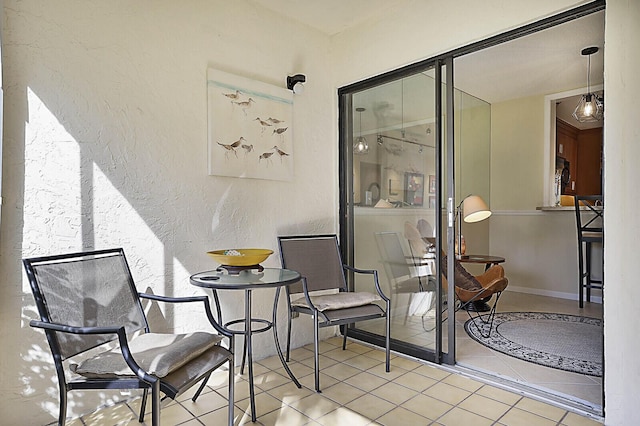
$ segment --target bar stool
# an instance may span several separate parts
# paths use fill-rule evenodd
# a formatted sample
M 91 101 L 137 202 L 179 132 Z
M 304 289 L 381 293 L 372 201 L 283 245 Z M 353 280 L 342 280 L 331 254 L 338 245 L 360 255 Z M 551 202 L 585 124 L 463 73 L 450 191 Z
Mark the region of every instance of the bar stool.
M 589 303 L 591 299 L 591 289 L 597 289 L 602 290 L 604 278 L 598 279 L 592 278 L 592 273 L 591 266 L 593 243 L 600 244 L 604 251 L 603 224 L 603 218 L 604 208 L 602 204 L 603 199 L 601 195 L 576 195 L 574 199 L 576 218 L 578 242 L 579 284 L 579 307 L 583 309 L 584 301 L 584 291 L 586 288 L 586 298 Z M 586 209 L 581 209 L 581 207 L 586 207 Z

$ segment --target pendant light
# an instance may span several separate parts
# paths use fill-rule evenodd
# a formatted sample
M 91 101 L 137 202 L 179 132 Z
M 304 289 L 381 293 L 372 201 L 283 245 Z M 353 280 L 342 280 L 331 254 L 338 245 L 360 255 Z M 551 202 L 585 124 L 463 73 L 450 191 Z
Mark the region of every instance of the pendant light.
M 603 114 L 604 106 L 602 97 L 590 92 L 590 59 L 591 55 L 598 52 L 599 48 L 594 46 L 585 48 L 580 52 L 584 56 L 588 56 L 587 93 L 582 95 L 578 104 L 572 115 L 578 122 L 591 122 L 598 121 L 603 119 Z
M 354 154 L 361 155 L 367 154 L 369 151 L 369 147 L 368 143 L 366 139 L 362 134 L 362 114 L 366 109 L 362 107 L 359 107 L 355 110 L 360 114 L 359 131 L 359 136 L 355 140 L 353 146 L 353 150 Z

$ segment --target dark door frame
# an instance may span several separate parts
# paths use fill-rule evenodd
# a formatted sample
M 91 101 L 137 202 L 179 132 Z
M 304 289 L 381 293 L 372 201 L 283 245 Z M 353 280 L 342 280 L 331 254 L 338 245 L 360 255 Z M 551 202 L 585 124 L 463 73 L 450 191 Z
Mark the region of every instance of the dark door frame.
M 447 238 L 449 251 L 447 259 L 453 259 L 454 238 L 452 217 L 454 217 L 455 193 L 453 162 L 454 158 L 453 145 L 453 96 L 454 84 L 453 62 L 455 58 L 472 53 L 541 31 L 606 9 L 605 0 L 597 0 L 538 21 L 415 63 L 342 87 L 338 89 L 339 115 L 339 227 L 339 232 L 343 259 L 352 265 L 354 260 L 353 221 L 353 203 L 350 189 L 352 184 L 351 170 L 353 157 L 352 149 L 348 143 L 349 137 L 353 130 L 351 116 L 351 94 L 424 71 L 436 67 L 436 90 L 440 92 L 441 66 L 446 66 L 447 110 L 447 179 L 446 183 L 447 203 Z M 437 333 L 436 350 L 433 359 L 427 360 L 438 363 L 455 364 L 455 321 L 449 321 L 448 330 L 448 351 L 443 354 L 441 350 L 441 333 Z M 364 332 L 355 332 L 354 336 L 371 343 L 382 345 L 383 337 Z M 440 167 L 442 158 L 441 143 L 436 143 L 437 167 Z M 442 211 L 440 188 L 436 188 L 436 211 Z M 412 348 L 394 348 L 414 356 L 418 355 Z M 437 245 L 441 244 L 442 239 L 440 223 L 437 223 Z M 448 315 L 454 319 L 454 303 L 448 303 Z M 448 300 L 454 300 L 453 282 L 448 291 Z M 436 131 L 436 141 L 442 141 L 441 125 Z M 453 261 L 448 262 L 448 276 L 453 276 Z M 441 168 L 436 168 L 437 181 L 442 183 Z M 442 111 L 435 110 L 438 118 L 442 118 Z M 441 102 L 436 102 L 436 108 L 441 108 Z M 436 99 L 441 98 L 442 94 L 436 93 Z M 436 215 L 436 222 L 440 221 L 440 215 Z M 441 289 L 440 276 L 437 281 Z M 441 254 L 439 246 L 436 253 Z

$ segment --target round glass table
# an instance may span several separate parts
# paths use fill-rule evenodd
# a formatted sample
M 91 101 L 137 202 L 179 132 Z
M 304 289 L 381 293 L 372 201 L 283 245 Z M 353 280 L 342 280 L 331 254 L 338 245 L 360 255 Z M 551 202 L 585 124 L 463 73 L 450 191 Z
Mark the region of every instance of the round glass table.
M 301 385 L 292 373 L 285 360 L 278 340 L 276 322 L 278 301 L 281 288 L 291 285 L 299 281 L 301 277 L 298 272 L 286 269 L 274 268 L 244 269 L 235 273 L 230 273 L 221 268 L 217 270 L 196 273 L 189 278 L 192 285 L 212 290 L 219 321 L 222 325 L 222 315 L 217 290 L 244 290 L 245 294 L 244 308 L 245 312 L 244 318 L 231 320 L 223 324 L 224 328 L 235 335 L 240 334 L 245 336 L 241 369 L 241 375 L 243 373 L 246 358 L 248 369 L 252 421 L 256 422 L 256 417 L 252 349 L 252 334 L 273 330 L 275 344 L 278 355 L 284 368 L 297 387 L 301 389 Z M 273 309 L 272 319 L 251 318 L 252 290 L 271 288 L 276 288 Z

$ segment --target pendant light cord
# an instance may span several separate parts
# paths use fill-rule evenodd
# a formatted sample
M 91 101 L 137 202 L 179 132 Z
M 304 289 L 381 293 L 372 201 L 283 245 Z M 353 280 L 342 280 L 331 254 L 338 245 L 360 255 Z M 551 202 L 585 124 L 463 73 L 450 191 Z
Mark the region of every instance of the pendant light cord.
M 592 94 L 590 92 L 590 62 L 591 54 L 589 54 L 588 57 L 588 94 Z

